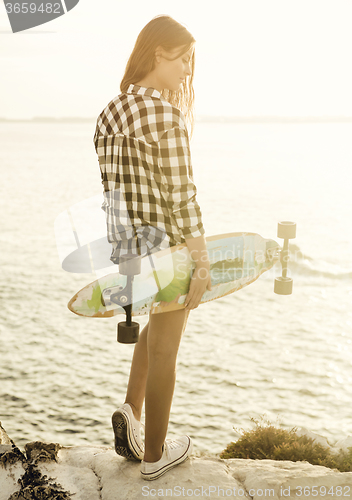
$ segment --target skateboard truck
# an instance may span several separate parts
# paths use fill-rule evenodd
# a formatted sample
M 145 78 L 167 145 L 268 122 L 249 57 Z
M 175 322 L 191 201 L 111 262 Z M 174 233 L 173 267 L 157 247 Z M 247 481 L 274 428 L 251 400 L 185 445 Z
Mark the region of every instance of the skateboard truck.
M 111 293 L 109 296 L 109 301 L 114 302 L 125 310 L 126 316 L 126 321 L 118 323 L 117 328 L 117 341 L 121 343 L 134 343 L 138 342 L 139 336 L 139 324 L 131 321 L 132 313 L 132 306 L 133 302 L 132 297 L 132 287 L 134 276 L 141 273 L 141 257 L 136 254 L 128 253 L 120 257 L 119 266 L 119 273 L 127 276 L 127 282 L 125 287 L 117 292 L 119 293 Z
M 282 276 L 275 279 L 274 290 L 275 294 L 286 295 L 292 294 L 293 284 L 292 278 L 287 277 L 289 254 L 289 245 L 288 240 L 296 237 L 296 223 L 287 221 L 283 221 L 278 223 L 278 228 L 277 237 L 284 239 L 284 243 L 283 248 L 281 252 L 280 259 L 282 267 Z

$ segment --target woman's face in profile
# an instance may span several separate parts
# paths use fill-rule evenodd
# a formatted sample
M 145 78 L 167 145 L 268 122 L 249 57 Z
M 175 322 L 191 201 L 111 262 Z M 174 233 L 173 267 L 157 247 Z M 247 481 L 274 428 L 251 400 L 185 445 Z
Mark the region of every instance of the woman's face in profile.
M 167 89 L 171 91 L 177 91 L 188 76 L 192 74 L 191 63 L 191 57 L 195 47 L 192 47 L 185 53 L 175 59 L 173 58 L 182 51 L 182 47 L 178 47 L 170 52 L 163 51 L 158 63 L 157 70 L 158 77 L 160 81 L 160 85 L 161 89 Z

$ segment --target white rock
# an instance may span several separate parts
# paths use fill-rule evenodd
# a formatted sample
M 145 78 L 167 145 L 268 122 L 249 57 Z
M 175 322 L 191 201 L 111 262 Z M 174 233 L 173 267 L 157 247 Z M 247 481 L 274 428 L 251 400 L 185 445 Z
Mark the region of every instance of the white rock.
M 302 436 L 304 435 L 309 438 L 313 439 L 317 443 L 325 447 L 330 448 L 331 446 L 325 437 L 323 437 L 303 427 L 300 427 L 296 432 L 297 436 Z
M 101 486 L 99 477 L 95 474 L 94 465 L 96 454 L 101 453 L 106 453 L 107 447 L 86 447 L 63 447 L 58 451 L 58 462 L 39 463 L 38 468 L 42 474 L 54 479 L 64 489 L 74 495 L 74 500 L 99 500 Z
M 309 500 L 334 500 L 340 498 L 352 498 L 352 472 L 343 473 L 319 466 L 314 466 L 306 462 L 299 462 L 264 460 L 227 459 L 223 460 L 215 456 L 194 457 L 173 469 L 156 481 L 144 481 L 140 474 L 140 463 L 126 460 L 118 456 L 111 448 L 99 446 L 82 446 L 80 447 L 64 447 L 59 450 L 57 461 L 39 463 L 38 467 L 42 474 L 52 478 L 66 490 L 72 494 L 74 500 L 142 500 L 146 498 L 225 498 L 263 500 Z M 0 500 L 6 500 L 17 488 L 16 481 L 23 471 L 18 464 L 0 469 Z
M 4 428 L 2 426 L 0 421 L 0 444 L 5 445 L 11 445 L 11 441 Z
M 4 465 L 0 464 L 0 500 L 7 500 L 15 492 L 20 490 L 20 487 L 18 483 L 18 480 L 25 472 L 21 462 L 16 463 L 11 465 Z M 0 421 L 0 456 L 7 452 L 11 452 L 12 448 L 12 444 L 10 439 L 5 430 L 2 426 Z
M 193 457 L 183 464 L 179 465 L 157 480 L 149 482 L 142 479 L 140 475 L 140 463 L 128 461 L 116 455 L 112 449 L 103 447 L 74 447 L 60 449 L 58 464 L 41 465 L 42 472 L 56 472 L 57 481 L 67 490 L 75 494 L 75 500 L 93 500 L 101 498 L 103 500 L 140 500 L 144 498 L 168 498 L 172 497 L 189 498 L 251 498 L 255 500 L 272 498 L 274 500 L 293 499 L 333 499 L 352 494 L 352 473 L 343 473 L 319 466 L 314 466 L 306 462 L 232 459 L 222 460 L 216 457 Z
M 265 499 L 269 498 L 275 500 L 290 499 L 294 500 L 303 499 L 313 499 L 322 500 L 343 498 L 345 493 L 347 498 L 352 496 L 352 472 L 343 473 L 319 466 L 314 466 L 306 462 L 299 462 L 264 460 L 253 460 L 231 459 L 226 461 L 233 474 L 244 486 L 254 500 Z
M 75 500 L 100 500 L 100 487 L 99 480 L 91 469 L 85 468 L 76 468 L 76 467 L 52 463 L 46 463 L 38 465 L 38 468 L 42 475 L 46 475 L 48 478 L 52 479 L 64 489 L 74 495 Z
M 20 487 L 17 481 L 25 472 L 20 462 L 17 462 L 16 464 L 5 467 L 0 467 L 0 500 L 8 500 L 11 495 L 16 492 L 20 490 Z
M 193 458 L 173 469 L 157 480 L 149 482 L 142 479 L 140 472 L 140 463 L 126 460 L 118 456 L 111 448 L 97 447 L 74 447 L 61 449 L 58 454 L 59 462 L 56 467 L 68 467 L 72 469 L 62 474 L 57 474 L 57 480 L 66 490 L 77 493 L 74 500 L 95 500 L 95 498 L 72 488 L 69 482 L 73 480 L 78 484 L 75 478 L 80 476 L 80 471 L 85 471 L 88 467 L 99 479 L 102 500 L 134 500 L 156 496 L 160 498 L 175 496 L 190 498 L 198 496 L 204 496 L 210 498 L 218 498 L 218 486 L 226 490 L 238 490 L 242 488 L 241 484 L 229 473 L 225 461 L 215 458 Z M 243 498 L 249 498 L 248 494 L 244 494 Z M 49 469 L 41 468 L 42 473 Z
M 349 436 L 345 438 L 340 440 L 334 444 L 333 450 L 336 452 L 340 451 L 341 449 L 344 451 L 348 452 L 348 449 L 352 447 L 352 436 Z

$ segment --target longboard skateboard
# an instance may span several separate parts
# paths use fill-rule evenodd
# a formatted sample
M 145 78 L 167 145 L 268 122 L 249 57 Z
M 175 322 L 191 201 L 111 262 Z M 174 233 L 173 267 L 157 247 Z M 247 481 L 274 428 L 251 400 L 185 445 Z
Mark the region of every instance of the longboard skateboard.
M 237 291 L 257 280 L 260 275 L 272 268 L 279 259 L 280 245 L 273 240 L 265 239 L 255 233 L 231 233 L 206 237 L 207 248 L 209 257 L 212 289 L 205 291 L 200 303 L 206 303 Z M 194 265 L 185 243 L 142 257 L 140 274 L 134 275 L 132 299 L 132 315 L 137 316 L 149 313 L 155 314 L 184 308 L 184 302 L 187 294 Z M 125 313 L 124 308 L 113 301 L 114 294 L 125 288 L 127 280 L 126 274 L 112 273 L 94 281 L 75 294 L 69 302 L 67 307 L 73 312 L 81 316 L 100 318 L 106 318 Z

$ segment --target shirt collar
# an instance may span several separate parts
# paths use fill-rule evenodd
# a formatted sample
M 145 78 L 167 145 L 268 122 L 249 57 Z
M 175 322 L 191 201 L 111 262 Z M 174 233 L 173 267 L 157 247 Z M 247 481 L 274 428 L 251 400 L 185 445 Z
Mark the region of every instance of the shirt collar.
M 128 88 L 126 93 L 129 94 L 136 94 L 143 95 L 160 98 L 162 97 L 161 93 L 157 90 L 151 87 L 148 88 L 140 86 L 134 84 L 130 84 Z

